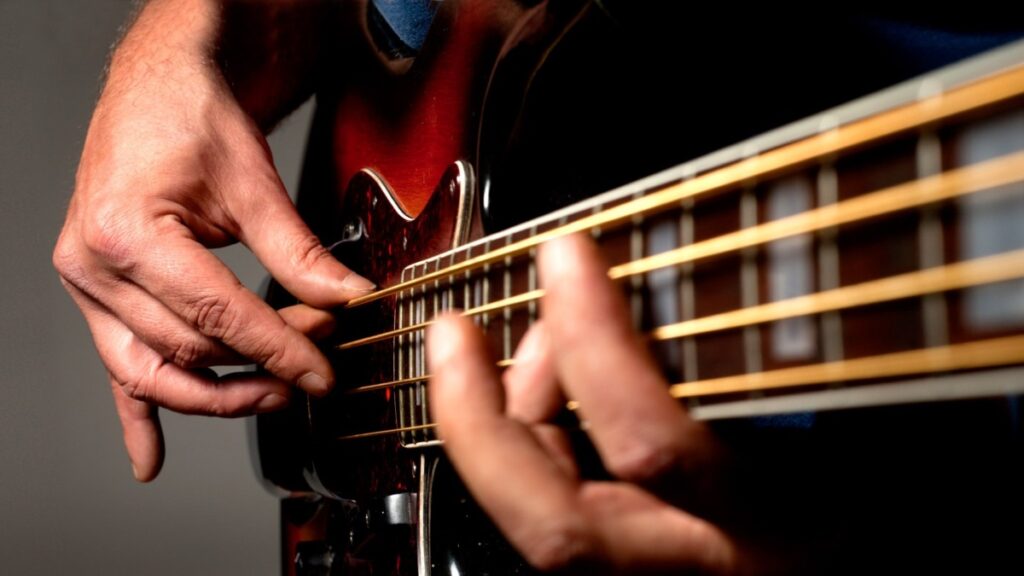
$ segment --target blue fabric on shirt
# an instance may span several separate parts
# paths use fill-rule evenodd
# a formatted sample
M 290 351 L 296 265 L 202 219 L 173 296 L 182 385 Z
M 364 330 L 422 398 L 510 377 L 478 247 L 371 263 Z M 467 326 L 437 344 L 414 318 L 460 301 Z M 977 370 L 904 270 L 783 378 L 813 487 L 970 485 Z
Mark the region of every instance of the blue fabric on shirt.
M 432 20 L 441 0 L 373 0 L 374 6 L 399 40 L 414 51 L 419 51 L 425 40 Z

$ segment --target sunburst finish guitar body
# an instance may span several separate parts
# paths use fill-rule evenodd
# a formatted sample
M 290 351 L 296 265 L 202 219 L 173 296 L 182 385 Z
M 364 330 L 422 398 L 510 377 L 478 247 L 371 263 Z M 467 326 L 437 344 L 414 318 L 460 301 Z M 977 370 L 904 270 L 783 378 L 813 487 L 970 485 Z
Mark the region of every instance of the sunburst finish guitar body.
M 257 444 L 261 476 L 282 494 L 283 571 L 290 574 L 515 574 L 531 572 L 468 496 L 442 455 L 427 405 L 423 329 L 440 312 L 456 308 L 475 318 L 504 365 L 538 312 L 539 289 L 532 256 L 545 238 L 585 232 L 597 239 L 671 385 L 669 392 L 716 429 L 735 454 L 733 520 L 751 531 L 772 534 L 794 571 L 863 572 L 884 559 L 895 568 L 1003 568 L 1023 531 L 997 525 L 1024 513 L 1016 397 L 1024 388 L 1024 46 L 1019 44 L 841 107 L 834 106 L 909 76 L 913 70 L 894 61 L 865 70 L 865 58 L 884 57 L 885 46 L 869 44 L 852 56 L 839 47 L 862 36 L 864 19 L 822 32 L 791 23 L 768 35 L 752 22 L 729 28 L 745 54 L 694 57 L 718 49 L 707 29 L 681 38 L 684 8 L 608 2 L 521 3 L 490 0 L 442 3 L 423 49 L 414 60 L 388 60 L 373 50 L 363 6 L 350 5 L 351 45 L 338 82 L 320 92 L 299 210 L 340 260 L 379 284 L 380 290 L 340 310 L 338 334 L 327 344 L 338 375 L 337 389 L 325 400 L 297 396 L 286 412 L 258 417 Z M 290 296 L 272 286 L 270 301 L 283 306 Z

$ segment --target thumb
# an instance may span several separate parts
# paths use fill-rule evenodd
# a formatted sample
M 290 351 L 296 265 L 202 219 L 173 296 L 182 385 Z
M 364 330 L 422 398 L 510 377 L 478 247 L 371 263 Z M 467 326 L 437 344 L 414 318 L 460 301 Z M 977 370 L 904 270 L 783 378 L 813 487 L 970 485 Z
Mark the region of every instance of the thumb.
M 158 475 L 163 463 L 164 455 L 164 440 L 156 406 L 131 398 L 126 393 L 111 373 L 110 377 L 116 410 L 121 421 L 124 441 L 130 460 L 133 474 L 139 482 L 150 482 Z
M 240 209 L 232 210 L 239 228 L 240 239 L 248 246 L 273 277 L 302 302 L 317 308 L 325 309 L 340 305 L 352 298 L 368 293 L 375 288 L 373 283 L 352 271 L 334 258 L 302 220 L 275 171 L 272 176 L 264 179 L 260 188 Z

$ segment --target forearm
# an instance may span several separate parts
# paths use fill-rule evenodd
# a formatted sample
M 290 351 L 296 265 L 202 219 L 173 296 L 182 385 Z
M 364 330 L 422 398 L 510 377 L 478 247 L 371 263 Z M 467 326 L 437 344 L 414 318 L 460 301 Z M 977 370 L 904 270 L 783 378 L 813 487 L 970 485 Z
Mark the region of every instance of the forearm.
M 241 107 L 265 131 L 312 94 L 316 88 L 322 66 L 333 51 L 322 31 L 333 21 L 331 4 L 323 1 L 291 0 L 253 2 L 222 0 L 150 0 L 141 12 L 112 57 L 106 93 L 122 91 L 140 83 L 157 80 L 172 89 L 194 90 L 204 86 L 229 89 Z

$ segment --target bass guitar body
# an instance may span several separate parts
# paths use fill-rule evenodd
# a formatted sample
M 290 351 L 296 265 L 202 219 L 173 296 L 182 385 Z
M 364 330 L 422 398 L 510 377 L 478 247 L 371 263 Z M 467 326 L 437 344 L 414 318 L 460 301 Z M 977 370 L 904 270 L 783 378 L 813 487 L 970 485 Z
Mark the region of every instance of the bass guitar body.
M 444 457 L 430 418 L 422 327 L 444 309 L 469 310 L 491 342 L 496 357 L 506 359 L 537 314 L 533 240 L 575 225 L 595 236 L 627 293 L 640 331 L 677 327 L 679 334 L 651 344 L 676 395 L 713 426 L 734 455 L 728 519 L 751 533 L 768 533 L 792 572 L 864 572 L 884 560 L 895 570 L 1003 568 L 1012 558 L 1022 530 L 999 527 L 1024 512 L 1016 399 L 1024 384 L 1023 261 L 1011 219 L 1022 210 L 1021 111 L 1020 48 L 932 81 L 943 94 L 1003 73 L 960 108 L 916 108 L 909 88 L 800 123 L 796 121 L 917 74 L 919 65 L 895 60 L 866 69 L 865 58 L 886 58 L 891 46 L 869 41 L 874 20 L 853 18 L 826 31 L 762 13 L 732 23 L 723 12 L 699 22 L 674 2 L 441 2 L 421 50 L 396 55 L 373 4 L 347 3 L 339 77 L 320 90 L 298 205 L 306 221 L 340 260 L 378 284 L 382 294 L 339 311 L 338 331 L 325 345 L 339 378 L 335 392 L 321 400 L 297 394 L 287 411 L 257 417 L 256 442 L 260 475 L 282 498 L 282 573 L 289 574 L 460 575 L 533 573 L 467 493 Z M 635 270 L 658 254 L 706 244 L 711 256 L 680 255 L 668 268 Z M 978 216 L 963 195 L 1007 188 L 987 209 L 1012 215 Z M 904 186 L 936 196 L 892 206 L 873 198 Z M 979 235 L 977 219 L 998 229 L 994 249 L 978 249 L 969 239 Z M 765 306 L 802 297 L 812 302 L 794 318 Z M 967 162 L 978 137 L 999 152 Z M 729 328 L 711 330 L 694 324 L 704 317 L 729 318 Z M 770 227 L 803 215 L 812 221 L 787 233 Z M 275 284 L 268 297 L 274 305 L 287 305 L 292 298 Z M 880 119 L 872 137 L 847 129 Z M 952 360 L 928 360 L 921 350 L 944 350 Z M 973 263 L 989 256 L 1005 258 L 983 269 Z M 828 205 L 840 206 L 848 216 L 823 215 Z M 844 48 L 853 41 L 864 48 L 855 55 Z M 591 474 L 604 474 L 592 456 Z

